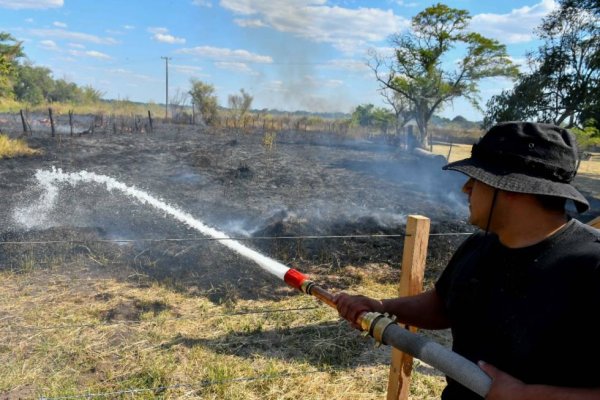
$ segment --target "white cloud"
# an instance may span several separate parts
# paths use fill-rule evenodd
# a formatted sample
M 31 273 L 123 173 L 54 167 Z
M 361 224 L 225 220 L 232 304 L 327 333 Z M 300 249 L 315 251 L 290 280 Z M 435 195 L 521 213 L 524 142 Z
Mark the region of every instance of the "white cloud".
M 109 60 L 113 58 L 108 55 L 97 51 L 91 50 L 87 51 L 73 50 L 69 50 L 68 53 L 76 57 L 87 57 L 105 60 Z
M 19 9 L 41 9 L 56 8 L 61 7 L 65 4 L 63 0 L 0 0 L 0 8 Z
M 385 10 L 374 8 L 361 8 L 353 9 L 326 5 L 327 0 L 291 0 L 283 2 L 277 2 L 270 0 L 221 0 L 221 6 L 247 18 L 239 18 L 234 21 L 239 25 L 245 27 L 267 26 L 281 32 L 285 32 L 317 42 L 328 43 L 345 52 L 350 53 L 355 52 L 369 43 L 383 40 L 391 34 L 409 26 L 408 20 L 394 14 L 392 10 Z
M 240 62 L 228 62 L 218 61 L 220 62 L 215 62 L 215 66 L 218 68 L 235 72 L 240 73 L 251 75 L 257 75 L 258 73 L 250 68 L 247 64 Z
M 209 0 L 193 0 L 192 3 L 193 5 L 210 8 L 212 7 L 212 2 Z
M 107 54 L 92 50 L 90 51 L 86 51 L 85 54 L 90 57 L 94 58 L 103 59 L 110 59 L 112 58 L 108 55 Z
M 234 18 L 234 23 L 238 25 L 238 26 L 245 27 L 256 28 L 267 27 L 267 26 L 262 20 L 258 19 L 242 19 L 236 18 L 235 20 Z
M 132 25 L 123 25 L 122 27 L 127 30 L 132 30 L 136 28 Z
M 56 43 L 54 41 L 50 40 L 41 40 L 40 43 L 42 47 L 48 50 L 55 50 L 58 48 Z
M 181 44 L 185 43 L 185 39 L 176 37 L 175 36 L 161 33 L 157 33 L 152 37 L 158 42 L 174 44 Z
M 30 33 L 36 36 L 40 36 L 50 38 L 54 38 L 87 42 L 99 44 L 107 44 L 112 45 L 118 43 L 116 40 L 110 37 L 106 37 L 104 38 L 89 34 L 77 32 L 73 32 L 62 29 L 31 29 Z
M 56 21 L 54 21 L 53 24 L 53 26 L 55 26 L 59 28 L 67 28 L 67 24 L 62 22 Z
M 25 22 L 29 23 L 33 23 L 34 21 L 34 19 L 32 18 L 27 18 L 26 17 Z
M 170 68 L 171 68 L 179 73 L 187 75 L 198 76 L 196 75 L 202 74 L 202 68 L 197 66 L 186 65 L 176 64 L 169 64 Z
M 520 8 L 514 9 L 509 13 L 505 14 L 480 14 L 473 16 L 470 27 L 472 30 L 505 43 L 514 43 L 527 42 L 535 39 L 534 30 L 541 22 L 542 18 L 559 6 L 554 0 L 542 0 L 533 6 L 525 6 Z
M 151 37 L 156 41 L 164 43 L 175 44 L 183 44 L 187 41 L 183 38 L 176 37 L 168 33 L 168 29 L 163 27 L 151 27 L 147 30 L 154 35 Z
M 417 2 L 407 2 L 403 0 L 397 0 L 396 2 L 399 6 L 408 7 L 410 8 L 419 6 L 419 3 Z
M 233 50 L 226 48 L 219 48 L 208 46 L 200 46 L 202 47 L 186 48 L 178 50 L 177 53 L 188 54 L 207 58 L 224 62 L 235 62 L 258 63 L 272 63 L 273 61 L 272 57 L 255 54 L 242 49 Z
M 85 46 L 83 44 L 75 43 L 68 43 L 68 46 L 74 48 L 81 49 L 85 49 Z
M 153 37 L 156 41 L 165 43 L 174 44 L 183 44 L 187 41 L 183 38 L 180 38 L 173 36 L 169 34 L 162 34 L 158 33 L 153 36 Z

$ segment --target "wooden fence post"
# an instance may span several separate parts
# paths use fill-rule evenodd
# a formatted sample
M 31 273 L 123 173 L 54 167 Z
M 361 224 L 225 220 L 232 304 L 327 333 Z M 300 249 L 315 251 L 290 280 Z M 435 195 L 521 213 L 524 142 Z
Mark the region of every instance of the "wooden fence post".
M 70 132 L 70 136 L 73 136 L 73 110 L 69 110 L 68 115 L 69 113 L 69 118 Z
M 430 219 L 419 215 L 410 215 L 407 219 L 406 236 L 404 244 L 399 291 L 399 296 L 405 296 L 418 294 L 422 291 L 423 279 L 428 245 L 430 226 Z M 387 400 L 407 400 L 410 387 L 410 375 L 412 371 L 413 357 L 394 348 L 393 347 L 388 383 Z M 411 327 L 406 327 L 415 333 L 416 328 Z
M 153 122 L 151 114 L 151 112 L 152 111 L 148 110 L 148 116 L 150 132 L 152 133 L 153 131 Z
M 20 110 L 21 122 L 22 120 L 23 133 L 26 134 L 28 133 L 28 128 L 25 116 L 22 109 Z
M 55 137 L 55 128 L 52 111 L 52 108 L 48 108 L 50 122 L 51 124 L 51 136 L 54 137 Z

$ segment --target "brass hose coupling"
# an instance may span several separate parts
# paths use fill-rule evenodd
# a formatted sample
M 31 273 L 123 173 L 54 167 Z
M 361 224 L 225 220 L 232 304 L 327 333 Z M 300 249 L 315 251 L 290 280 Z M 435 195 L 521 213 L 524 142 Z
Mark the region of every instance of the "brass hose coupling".
M 376 347 L 379 347 L 383 342 L 383 334 L 386 328 L 391 325 L 396 323 L 396 316 L 391 316 L 387 313 L 369 312 L 362 316 L 360 323 L 361 327 L 364 332 L 365 336 L 368 335 L 372 336 L 376 342 Z
M 300 290 L 305 293 L 311 295 L 311 291 L 312 287 L 316 284 L 312 281 L 307 279 L 303 281 L 301 285 Z

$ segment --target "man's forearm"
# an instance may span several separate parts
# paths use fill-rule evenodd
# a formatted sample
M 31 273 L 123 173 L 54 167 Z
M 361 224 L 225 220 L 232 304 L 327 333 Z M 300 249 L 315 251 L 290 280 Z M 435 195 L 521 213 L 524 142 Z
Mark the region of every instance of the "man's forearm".
M 443 329 L 451 327 L 449 321 L 445 313 L 442 301 L 434 290 L 431 290 L 418 295 L 382 300 L 383 312 L 397 316 L 399 322 L 410 325 L 426 329 Z

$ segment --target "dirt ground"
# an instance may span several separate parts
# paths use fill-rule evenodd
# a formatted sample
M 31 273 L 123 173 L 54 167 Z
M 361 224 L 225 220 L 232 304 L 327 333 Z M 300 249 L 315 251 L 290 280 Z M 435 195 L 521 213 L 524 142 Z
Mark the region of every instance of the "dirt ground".
M 458 173 L 442 172 L 440 160 L 418 158 L 375 140 L 354 139 L 316 132 L 278 132 L 272 148 L 265 146 L 263 132 L 220 131 L 186 125 L 163 125 L 155 128 L 153 133 L 122 134 L 100 133 L 69 136 L 66 129 L 52 139 L 47 132 L 37 133 L 27 139 L 31 146 L 43 150 L 42 156 L 0 160 L 0 240 L 5 241 L 69 241 L 73 243 L 5 244 L 0 255 L 0 269 L 22 269 L 33 259 L 48 266 L 67 265 L 82 254 L 91 254 L 90 274 L 108 273 L 130 279 L 137 277 L 162 282 L 185 291 L 208 294 L 214 301 L 221 302 L 231 298 L 259 298 L 286 295 L 290 292 L 253 264 L 214 241 L 204 240 L 198 232 L 143 204 L 94 184 L 79 184 L 74 187 L 62 186 L 51 205 L 44 204 L 44 192 L 36 182 L 35 170 L 59 168 L 66 172 L 88 171 L 109 176 L 161 199 L 278 260 L 315 276 L 333 288 L 342 289 L 350 283 L 344 278 L 343 268 L 378 263 L 397 270 L 401 259 L 403 238 L 305 238 L 272 240 L 264 237 L 334 235 L 403 234 L 406 215 L 419 214 L 431 218 L 433 233 L 455 233 L 473 231 L 465 222 L 466 202 L 459 190 L 464 178 Z M 426 280 L 430 285 L 464 236 L 458 235 L 431 236 Z M 592 210 L 579 218 L 587 221 L 600 213 L 599 182 L 595 176 L 580 176 L 576 183 L 592 200 Z M 2 131 L 17 137 L 20 126 L 10 125 L 5 117 Z M 137 240 L 133 242 L 99 242 L 115 239 Z

